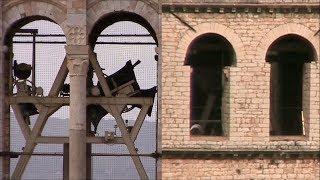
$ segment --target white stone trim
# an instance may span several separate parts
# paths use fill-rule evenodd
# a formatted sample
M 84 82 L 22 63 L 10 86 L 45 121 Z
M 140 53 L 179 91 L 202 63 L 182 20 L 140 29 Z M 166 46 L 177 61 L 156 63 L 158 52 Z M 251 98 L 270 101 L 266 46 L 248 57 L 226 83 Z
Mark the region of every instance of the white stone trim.
M 310 42 L 313 45 L 315 53 L 317 54 L 315 57 L 317 62 L 320 58 L 320 48 L 319 44 L 320 42 L 319 37 L 314 34 L 316 33 L 312 31 L 307 27 L 303 25 L 294 23 L 287 23 L 289 24 L 284 24 L 277 27 L 268 32 L 265 36 L 261 39 L 257 49 L 257 53 L 258 59 L 262 59 L 265 60 L 265 57 L 267 53 L 268 49 L 272 43 L 282 36 L 292 34 L 300 36 L 304 38 Z
M 121 0 L 121 2 L 119 1 L 103 1 L 97 2 L 88 8 L 90 9 L 86 10 L 89 12 L 87 16 L 87 20 L 89 20 L 89 22 L 87 22 L 88 28 L 88 32 L 91 32 L 94 27 L 95 23 L 102 17 L 110 13 L 117 12 L 125 11 L 126 12 L 130 12 L 139 15 L 147 21 L 148 21 L 150 25 L 156 33 L 158 41 L 160 41 L 160 25 L 159 27 L 160 20 L 160 16 L 157 11 L 149 5 L 144 2 L 136 0 Z
M 3 28 L 6 33 L 9 30 L 13 24 L 19 20 L 33 16 L 42 16 L 50 19 L 57 23 L 61 27 L 65 34 L 66 34 L 67 30 L 63 24 L 65 24 L 66 18 L 66 7 L 60 6 L 60 4 L 54 3 L 50 1 L 42 2 L 44 1 L 30 1 L 26 2 L 22 1 L 19 3 L 17 3 L 11 6 L 3 12 Z
M 198 25 L 194 27 L 195 31 L 189 30 L 184 34 L 180 41 L 178 45 L 177 51 L 175 55 L 175 60 L 177 61 L 181 61 L 180 57 L 185 57 L 188 50 L 188 48 L 192 41 L 197 37 L 203 34 L 210 33 L 215 33 L 220 35 L 227 39 L 232 46 L 236 54 L 235 61 L 237 61 L 237 59 L 243 59 L 245 55 L 244 47 L 242 42 L 239 36 L 233 30 L 226 26 L 213 22 L 209 23 L 203 23 Z M 236 62 L 233 63 L 236 64 Z

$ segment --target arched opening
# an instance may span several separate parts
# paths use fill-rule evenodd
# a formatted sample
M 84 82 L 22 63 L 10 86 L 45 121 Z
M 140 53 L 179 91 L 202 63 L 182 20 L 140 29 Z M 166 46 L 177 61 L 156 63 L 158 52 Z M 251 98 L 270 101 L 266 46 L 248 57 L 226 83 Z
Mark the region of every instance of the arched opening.
M 270 79 L 270 135 L 305 135 L 305 127 L 307 119 L 307 115 L 309 110 L 308 104 L 310 73 L 308 67 L 308 63 L 315 60 L 315 51 L 313 45 L 301 36 L 291 34 L 280 37 L 272 43 L 267 52 L 266 61 L 271 64 Z
M 6 70 L 8 74 L 6 84 L 8 98 L 10 105 L 8 108 L 8 119 L 10 119 L 10 151 L 18 154 L 17 158 L 10 158 L 10 170 L 11 178 L 16 179 L 20 179 L 20 175 L 23 179 L 45 179 L 49 177 L 60 179 L 64 176 L 62 167 L 63 161 L 62 156 L 51 157 L 41 155 L 44 154 L 63 153 L 62 145 L 58 145 L 47 141 L 44 137 L 53 136 L 68 136 L 68 124 L 69 110 L 67 106 L 57 104 L 57 108 L 50 113 L 40 112 L 53 104 L 47 104 L 46 97 L 57 97 L 60 92 L 50 94 L 58 73 L 64 61 L 66 39 L 60 26 L 50 19 L 46 17 L 38 16 L 33 16 L 22 19 L 13 24 L 7 31 L 4 42 L 8 49 L 5 55 Z M 35 142 L 41 139 L 52 145 L 45 145 L 40 142 Z M 34 154 L 40 154 L 40 156 L 34 156 Z M 67 77 L 67 71 L 64 76 Z M 28 154 L 23 156 L 20 154 Z
M 235 53 L 231 44 L 221 35 L 211 33 L 207 33 L 200 36 L 193 40 L 188 49 L 188 51 L 185 64 L 191 66 L 191 82 L 190 86 L 191 90 L 191 101 L 190 105 L 191 115 L 191 121 L 190 125 L 191 129 L 191 135 L 223 136 L 225 131 L 223 125 L 223 113 L 224 115 L 223 103 L 224 93 L 226 89 L 225 85 L 228 78 L 228 66 L 231 66 L 235 60 Z
M 123 11 L 119 12 L 110 13 L 100 18 L 98 22 L 96 22 L 89 36 L 89 44 L 93 47 L 94 47 L 96 43 L 98 38 L 101 34 L 102 31 L 107 27 L 117 22 L 126 21 L 128 21 L 136 23 L 140 25 L 145 28 L 153 39 L 153 40 L 158 46 L 158 41 L 157 36 L 154 30 L 150 24 L 149 22 L 139 15 L 134 13 Z
M 97 60 L 107 81 L 107 85 L 110 89 L 113 97 L 124 97 L 129 99 L 132 97 L 154 97 L 153 104 L 148 111 L 145 118 L 141 121 L 141 107 L 129 103 L 121 114 L 128 131 L 134 131 L 135 126 L 139 126 L 139 122 L 143 122 L 134 143 L 136 150 L 138 150 L 138 157 L 142 160 L 143 169 L 137 167 L 131 160 L 131 156 L 123 156 L 123 154 L 128 154 L 128 147 L 124 144 L 116 144 L 112 145 L 98 144 L 92 145 L 92 151 L 96 153 L 102 153 L 115 152 L 113 157 L 92 157 L 93 167 L 93 178 L 99 178 L 106 176 L 112 179 L 136 179 L 143 178 L 140 171 L 145 171 L 149 179 L 150 178 L 156 177 L 157 158 L 139 156 L 142 154 L 151 154 L 157 151 L 157 64 L 158 56 L 156 50 L 158 43 L 155 32 L 147 21 L 139 15 L 132 13 L 122 11 L 108 14 L 100 19 L 91 30 L 89 37 L 89 43 L 96 55 Z M 99 105 L 95 104 L 87 105 L 87 117 L 91 118 L 92 124 L 91 128 L 97 134 L 103 134 L 107 131 L 112 132 L 115 137 L 122 136 L 121 130 L 118 125 L 119 121 Z M 99 77 L 95 70 L 89 68 L 88 77 L 92 77 L 87 81 L 92 87 L 92 91 L 98 86 L 99 92 L 103 92 L 100 82 Z M 99 171 L 101 163 L 109 167 L 115 164 L 116 171 L 110 172 L 105 170 Z M 124 92 L 121 88 L 126 86 L 132 81 L 132 89 Z M 100 109 L 99 116 L 94 116 L 95 109 Z M 104 92 L 97 96 L 105 96 Z M 90 67 L 94 68 L 91 61 Z M 96 96 L 93 92 L 90 96 Z

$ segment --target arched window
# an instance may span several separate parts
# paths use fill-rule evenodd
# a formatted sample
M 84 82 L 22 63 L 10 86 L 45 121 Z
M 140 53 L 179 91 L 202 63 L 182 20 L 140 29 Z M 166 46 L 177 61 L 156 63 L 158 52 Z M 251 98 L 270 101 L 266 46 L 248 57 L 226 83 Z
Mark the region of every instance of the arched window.
M 306 94 L 303 88 L 306 80 L 308 79 L 305 66 L 306 64 L 314 60 L 314 48 L 307 40 L 297 35 L 285 35 L 276 40 L 268 49 L 266 60 L 271 64 L 270 85 L 270 135 L 304 135 L 305 133 L 304 127 L 303 104 Z
M 220 35 L 211 33 L 207 33 L 196 38 L 189 46 L 185 64 L 191 66 L 191 82 L 190 86 L 191 90 L 191 98 L 190 109 L 191 121 L 190 125 L 191 131 L 191 135 L 203 135 L 220 136 L 224 135 L 223 124 L 223 112 L 222 105 L 224 94 L 225 82 L 228 78 L 224 68 L 231 65 L 235 56 L 234 51 L 230 43 L 225 38 Z
M 119 136 L 130 139 L 130 144 L 126 143 L 120 143 L 112 147 L 102 146 L 98 144 L 94 144 L 91 148 L 100 153 L 111 151 L 116 146 L 118 154 L 122 154 L 127 151 L 135 154 L 139 148 L 139 152 L 151 153 L 157 151 L 157 127 L 158 123 L 157 112 L 157 80 L 158 40 L 155 31 L 145 18 L 137 14 L 125 11 L 117 11 L 105 15 L 96 22 L 89 36 L 89 43 L 96 54 L 96 58 L 91 59 L 87 79 L 87 86 L 92 97 L 106 96 L 104 89 L 109 89 L 115 99 L 120 99 L 124 98 L 127 103 L 121 111 L 121 117 L 117 116 L 103 108 L 102 104 L 93 103 L 87 106 L 87 117 L 92 123 L 91 129 L 97 134 L 107 131 L 113 133 L 115 137 Z M 124 167 L 113 179 L 147 179 L 147 177 L 154 177 L 156 173 L 156 159 L 151 159 L 140 161 L 139 157 L 132 158 L 128 156 L 128 158 L 124 158 L 122 162 L 127 162 L 131 158 L 135 163 L 137 172 L 130 172 Z M 110 159 L 92 157 L 93 164 L 99 164 L 114 160 L 120 162 L 119 158 L 115 157 Z M 97 72 L 97 64 L 102 68 L 103 77 L 107 80 L 105 85 L 102 84 L 101 78 Z M 93 179 L 98 179 L 102 174 L 97 171 L 93 171 Z M 136 98 L 142 100 L 133 104 L 129 101 Z M 148 99 L 153 101 L 150 107 L 146 102 Z M 142 147 L 144 144 L 148 144 L 148 148 Z M 148 133 L 148 138 L 142 134 Z M 134 150 L 129 146 L 135 146 Z M 153 163 L 155 166 L 148 166 Z M 127 164 L 130 169 L 131 164 Z M 123 127 L 121 122 L 125 123 Z M 124 133 L 126 130 L 128 134 Z

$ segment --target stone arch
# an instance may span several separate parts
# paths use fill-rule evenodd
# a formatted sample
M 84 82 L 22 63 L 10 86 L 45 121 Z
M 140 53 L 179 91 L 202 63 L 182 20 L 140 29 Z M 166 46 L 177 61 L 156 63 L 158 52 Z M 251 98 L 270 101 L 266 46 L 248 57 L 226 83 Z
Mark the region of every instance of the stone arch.
M 320 56 L 319 51 L 320 47 L 319 38 L 318 39 L 316 35 L 315 37 L 315 32 L 312 31 L 304 25 L 292 23 L 288 23 L 288 24 L 281 25 L 273 29 L 266 34 L 260 42 L 257 49 L 257 53 L 258 59 L 262 59 L 265 60 L 266 55 L 269 48 L 272 44 L 274 42 L 282 36 L 292 34 L 300 36 L 307 40 L 312 45 L 314 49 L 313 50 L 315 55 L 314 57 L 314 61 L 318 61 L 318 60 Z
M 236 63 L 236 59 L 240 59 L 244 58 L 245 53 L 243 44 L 241 40 L 237 34 L 231 29 L 226 26 L 216 23 L 213 22 L 209 23 L 204 23 L 199 25 L 195 27 L 195 31 L 190 30 L 185 33 L 182 38 L 178 45 L 178 46 L 175 58 L 184 59 L 188 50 L 188 48 L 192 41 L 197 37 L 203 34 L 210 33 L 214 33 L 222 36 L 229 41 L 235 52 L 235 61 L 233 65 L 237 64 Z
M 237 59 L 243 59 L 245 55 L 244 47 L 242 42 L 238 35 L 231 29 L 226 26 L 212 22 L 210 23 L 204 23 L 194 27 L 194 32 L 193 30 L 189 30 L 184 34 L 179 42 L 177 50 L 175 56 L 175 60 L 182 66 L 186 68 L 186 72 L 190 73 L 190 82 L 191 84 L 191 79 L 190 66 L 183 66 L 188 55 L 189 46 L 193 43 L 194 40 L 203 35 L 210 34 L 214 35 L 218 35 L 227 41 L 234 54 L 233 58 L 233 62 L 230 66 L 235 66 L 237 62 Z M 223 90 L 221 98 L 221 106 L 223 107 L 221 110 L 221 126 L 223 126 L 222 131 L 219 135 L 228 136 L 229 132 L 230 112 L 230 108 L 228 104 L 230 104 L 230 98 L 228 98 L 230 93 L 230 82 L 226 82 Z M 228 71 L 228 75 L 230 70 L 232 72 L 234 67 L 229 67 L 225 69 Z
M 159 16 L 159 12 L 155 5 L 141 1 L 137 0 L 124 0 L 122 1 L 103 1 L 95 2 L 91 4 L 89 4 L 87 14 L 87 18 L 88 32 L 92 32 L 93 28 L 94 28 L 96 23 L 108 14 L 120 12 L 128 12 L 140 16 L 146 20 L 150 25 L 156 37 L 154 37 L 155 39 L 160 40 Z M 150 32 L 150 28 L 145 27 L 147 28 Z
M 303 25 L 294 23 L 289 23 L 287 24 L 281 25 L 273 29 L 263 36 L 257 48 L 257 59 L 267 61 L 267 54 L 269 49 L 276 43 L 283 38 L 287 36 L 292 36 L 297 38 L 301 38 L 301 40 L 310 45 L 312 49 L 313 55 L 312 55 L 314 63 L 305 63 L 302 76 L 303 80 L 302 85 L 302 109 L 304 120 L 304 124 L 305 130 L 303 131 L 307 137 L 308 137 L 311 130 L 310 126 L 313 120 L 313 119 L 317 119 L 317 116 L 312 116 L 310 112 L 312 108 L 311 105 L 316 98 L 311 98 L 310 94 L 312 87 L 320 80 L 316 78 L 311 78 L 311 74 L 319 71 L 318 67 L 320 55 L 319 54 L 320 44 L 319 37 L 315 33 L 315 32 L 311 30 L 307 27 Z M 267 67 L 266 71 L 272 74 L 272 66 L 269 62 L 264 65 Z M 272 82 L 270 79 L 269 86 L 271 92 L 272 88 Z M 278 80 L 274 81 L 278 83 Z M 271 96 L 269 94 L 269 99 Z M 271 98 L 270 102 L 271 104 Z
M 67 11 L 66 6 L 60 3 L 55 2 L 51 0 L 46 1 L 34 0 L 32 1 L 13 1 L 8 3 L 4 5 L 3 20 L 3 27 L 5 34 L 9 34 L 13 29 L 11 28 L 18 28 L 12 26 L 22 26 L 34 20 L 38 20 L 43 19 L 52 21 L 56 23 L 61 27 L 65 34 L 67 34 L 66 19 L 66 15 Z

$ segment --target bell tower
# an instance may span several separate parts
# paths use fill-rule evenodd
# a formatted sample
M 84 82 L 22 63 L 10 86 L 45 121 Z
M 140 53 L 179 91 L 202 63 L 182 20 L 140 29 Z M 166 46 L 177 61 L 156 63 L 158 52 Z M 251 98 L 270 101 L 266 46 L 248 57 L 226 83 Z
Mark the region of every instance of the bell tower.
M 2 101 L 0 115 L 9 121 L 2 121 L 6 134 L 2 136 L 4 140 L 2 153 L 4 178 L 17 179 L 29 178 L 32 161 L 34 156 L 60 156 L 61 164 L 58 175 L 62 175 L 62 179 L 88 179 L 104 176 L 95 172 L 95 163 L 99 156 L 104 158 L 113 157 L 120 159 L 124 157 L 132 164 L 131 174 L 121 173 L 118 178 L 129 175 L 133 178 L 149 179 L 156 176 L 155 170 L 159 156 L 156 145 L 157 129 L 157 110 L 156 106 L 158 89 L 156 80 L 158 53 L 154 51 L 159 44 L 159 8 L 157 2 L 131 1 L 92 1 L 74 0 L 68 1 L 59 0 L 46 2 L 30 1 L 13 2 L 5 1 L 0 2 L 8 9 L 4 13 L 6 18 L 1 22 L 7 22 L 4 28 L 6 33 L 4 43 L 8 50 L 2 54 L 1 67 L 1 95 Z M 124 60 L 117 57 L 110 59 L 103 58 L 105 52 L 111 52 L 113 48 L 103 50 L 95 48 L 101 44 L 121 44 L 135 46 L 148 46 L 146 50 L 152 48 L 151 63 L 147 62 L 146 57 L 150 58 L 150 53 L 139 53 L 134 58 L 127 59 L 121 67 L 112 69 L 112 73 L 106 71 L 106 64 L 116 64 Z M 48 50 L 47 56 L 59 56 L 51 53 L 49 49 L 42 49 L 41 44 L 48 44 L 52 45 L 65 43 L 64 52 L 64 57 L 56 61 L 38 58 L 40 53 Z M 144 30 L 145 34 L 141 34 L 137 30 L 133 34 L 130 28 L 125 33 L 111 34 L 101 34 L 105 28 L 119 23 L 125 24 L 134 23 Z M 65 107 L 68 111 L 67 116 L 62 118 L 67 121 L 67 134 L 47 135 L 47 127 L 53 132 L 62 132 L 65 127 L 54 128 L 49 125 L 51 121 L 57 121 L 56 113 Z M 26 25 L 34 26 L 29 24 L 38 21 L 51 23 L 53 30 L 56 26 L 62 29 L 59 34 L 47 34 L 42 31 L 40 26 L 33 28 L 25 28 Z M 145 129 L 147 125 L 146 118 L 153 124 L 151 137 L 154 137 L 152 144 L 138 145 L 144 136 L 138 137 L 141 129 Z M 98 40 L 100 36 L 105 37 L 131 38 L 142 37 L 150 39 L 154 42 L 119 42 L 112 40 Z M 24 54 L 23 60 L 13 56 L 19 53 L 13 46 L 17 43 L 32 43 L 32 48 Z M 63 148 L 54 153 L 40 152 L 38 149 L 40 145 L 46 144 L 55 145 Z M 9 129 L 10 125 L 19 127 L 20 135 L 25 141 L 21 144 L 10 139 L 15 132 Z M 151 159 L 153 165 L 151 173 L 146 170 L 146 160 L 141 160 L 146 157 Z M 105 150 L 113 145 L 118 146 L 125 150 L 114 153 Z M 46 60 L 52 67 L 59 66 L 58 71 L 50 70 L 44 72 Z M 118 56 L 122 58 L 127 56 L 136 50 L 123 50 Z M 152 87 L 142 80 L 154 78 Z M 143 77 L 143 75 L 155 70 L 152 77 Z M 31 173 L 38 177 L 42 177 L 39 166 L 39 173 Z M 14 149 L 12 153 L 11 147 L 22 145 L 20 149 Z M 113 131 L 108 127 L 111 123 L 115 123 Z M 51 73 L 50 77 L 43 82 L 43 78 Z M 128 119 L 125 113 L 134 113 Z M 109 119 L 107 125 L 101 119 Z M 22 42 L 18 37 L 26 37 Z M 58 41 L 53 38 L 66 38 Z M 125 168 L 115 167 L 120 170 L 126 170 Z M 50 37 L 48 41 L 42 39 L 46 37 Z M 109 129 L 101 131 L 104 127 Z M 32 52 L 32 58 L 28 57 Z

